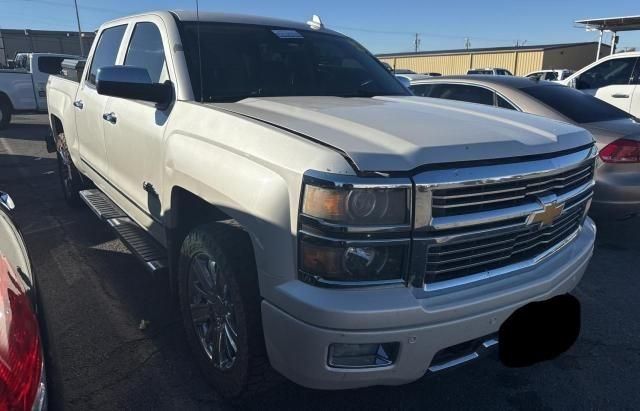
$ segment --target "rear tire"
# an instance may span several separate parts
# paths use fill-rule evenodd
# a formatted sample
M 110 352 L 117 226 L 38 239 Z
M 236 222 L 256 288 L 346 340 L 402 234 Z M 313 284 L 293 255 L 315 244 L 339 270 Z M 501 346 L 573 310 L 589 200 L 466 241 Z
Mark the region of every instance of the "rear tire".
M 68 151 L 64 133 L 59 133 L 56 143 L 57 147 L 57 154 L 58 172 L 60 179 L 61 187 L 64 198 L 68 205 L 72 207 L 79 207 L 82 203 L 78 192 L 85 188 L 85 185 L 80 174 L 74 164 Z
M 0 129 L 5 129 L 10 124 L 12 113 L 12 109 L 10 104 L 4 98 L 0 97 Z
M 207 224 L 197 228 L 187 235 L 180 250 L 178 273 L 178 289 L 181 313 L 188 342 L 195 360 L 207 381 L 223 396 L 229 398 L 249 397 L 253 394 L 271 388 L 280 378 L 270 366 L 266 354 L 260 314 L 260 296 L 258 290 L 255 262 L 249 237 L 234 221 Z

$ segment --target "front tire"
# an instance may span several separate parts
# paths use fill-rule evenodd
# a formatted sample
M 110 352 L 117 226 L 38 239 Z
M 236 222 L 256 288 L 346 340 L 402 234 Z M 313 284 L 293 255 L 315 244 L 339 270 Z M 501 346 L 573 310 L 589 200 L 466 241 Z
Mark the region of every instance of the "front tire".
M 229 398 L 245 397 L 269 387 L 277 379 L 267 360 L 260 314 L 260 301 L 255 263 L 249 237 L 235 222 L 210 223 L 197 228 L 187 235 L 180 250 L 178 273 L 178 291 L 182 318 L 189 345 L 197 363 L 207 381 L 223 396 Z

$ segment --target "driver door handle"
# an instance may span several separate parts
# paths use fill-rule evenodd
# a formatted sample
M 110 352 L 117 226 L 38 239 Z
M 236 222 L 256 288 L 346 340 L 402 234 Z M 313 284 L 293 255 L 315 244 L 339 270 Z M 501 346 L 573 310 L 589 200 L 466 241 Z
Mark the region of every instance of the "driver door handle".
M 109 113 L 104 113 L 103 115 L 103 119 L 113 124 L 116 124 L 117 120 L 115 113 L 111 112 Z
M 627 94 L 621 94 L 615 93 L 617 94 L 612 94 L 611 97 L 614 98 L 629 98 L 629 95 Z
M 77 100 L 73 102 L 73 104 L 74 106 L 79 109 L 83 109 L 84 105 L 82 100 Z

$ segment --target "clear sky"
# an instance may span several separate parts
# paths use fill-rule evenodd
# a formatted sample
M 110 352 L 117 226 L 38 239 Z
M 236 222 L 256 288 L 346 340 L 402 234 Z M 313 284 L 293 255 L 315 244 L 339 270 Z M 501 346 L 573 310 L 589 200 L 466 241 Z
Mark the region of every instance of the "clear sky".
M 573 21 L 581 18 L 610 17 L 640 14 L 640 2 L 636 0 L 599 1 L 535 0 L 488 1 L 414 0 L 393 1 L 387 0 L 326 0 L 322 1 L 302 0 L 200 0 L 200 10 L 243 13 L 276 17 L 306 22 L 312 14 L 320 14 L 326 26 L 355 38 L 375 53 L 413 50 L 414 32 L 420 32 L 421 50 L 463 48 L 468 36 L 471 47 L 511 46 L 516 43 L 537 44 L 588 41 L 597 41 L 597 34 L 574 27 Z M 76 30 L 76 20 L 72 0 L 0 0 L 0 28 L 19 28 Z M 157 9 L 195 9 L 195 0 L 78 0 L 82 30 L 93 31 L 104 21 L 128 14 Z M 640 32 L 621 33 L 620 47 L 640 47 Z

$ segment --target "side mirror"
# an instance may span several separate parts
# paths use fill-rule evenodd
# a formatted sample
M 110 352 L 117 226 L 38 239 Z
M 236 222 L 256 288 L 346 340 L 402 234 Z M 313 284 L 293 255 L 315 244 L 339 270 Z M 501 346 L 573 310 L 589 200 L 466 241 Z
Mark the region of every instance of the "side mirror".
M 6 193 L 0 191 L 0 205 L 1 205 L 7 210 L 12 210 L 16 207 L 13 201 L 10 196 Z
M 567 86 L 573 88 L 577 88 L 577 78 L 579 77 L 573 77 L 567 84 Z
M 173 89 L 170 82 L 160 83 L 153 83 L 147 70 L 139 67 L 125 66 L 106 66 L 98 69 L 96 80 L 96 87 L 98 94 L 128 99 L 148 101 L 156 103 L 161 109 L 165 108 L 170 104 L 172 97 Z

